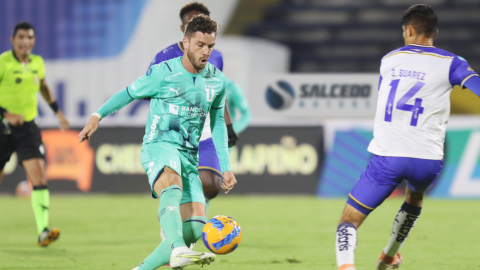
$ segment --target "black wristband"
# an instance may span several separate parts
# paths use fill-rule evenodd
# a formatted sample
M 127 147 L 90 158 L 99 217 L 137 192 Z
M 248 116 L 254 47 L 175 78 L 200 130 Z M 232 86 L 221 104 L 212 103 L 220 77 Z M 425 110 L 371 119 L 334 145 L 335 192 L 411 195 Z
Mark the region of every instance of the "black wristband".
M 7 112 L 7 110 L 1 107 L 0 108 L 0 116 L 3 117 L 4 117 Z
M 53 101 L 55 102 L 49 104 L 52 109 L 55 113 L 57 113 L 59 109 L 59 107 L 56 101 Z

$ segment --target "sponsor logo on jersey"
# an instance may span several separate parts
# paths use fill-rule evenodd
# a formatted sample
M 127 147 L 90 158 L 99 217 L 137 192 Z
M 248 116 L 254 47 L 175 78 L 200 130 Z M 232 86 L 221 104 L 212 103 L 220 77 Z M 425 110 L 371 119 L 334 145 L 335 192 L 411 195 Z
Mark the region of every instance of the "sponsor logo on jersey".
M 165 80 L 169 81 L 175 77 L 183 73 L 181 72 L 179 72 L 173 75 L 170 75 L 165 77 Z
M 155 136 L 155 131 L 160 118 L 158 115 L 154 115 L 154 118 L 150 127 L 150 132 L 148 137 L 148 141 L 152 141 L 154 136 Z
M 170 88 L 170 91 L 172 91 L 176 93 L 176 95 L 179 95 L 178 90 L 179 92 L 180 86 L 179 88 L 175 90 L 176 89 Z
M 467 70 L 470 71 L 474 72 L 474 70 L 470 67 L 468 67 Z
M 152 67 L 151 67 L 147 70 L 146 75 L 147 76 L 151 75 L 152 71 Z
M 207 114 L 202 108 L 196 107 L 183 106 L 181 107 L 180 116 L 191 117 L 206 117 Z
M 169 112 L 173 114 L 178 115 L 179 113 L 179 106 L 177 105 L 169 104 Z

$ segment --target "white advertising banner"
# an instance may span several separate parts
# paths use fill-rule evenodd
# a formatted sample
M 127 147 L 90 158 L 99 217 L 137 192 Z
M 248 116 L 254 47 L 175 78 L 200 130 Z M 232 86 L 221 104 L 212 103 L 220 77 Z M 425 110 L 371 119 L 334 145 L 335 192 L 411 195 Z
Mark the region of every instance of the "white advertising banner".
M 250 98 L 252 113 L 255 117 L 266 118 L 325 118 L 348 117 L 374 117 L 376 108 L 379 74 L 368 74 L 260 74 L 254 77 L 252 85 L 254 86 L 255 90 L 251 92 Z M 257 92 L 256 96 L 252 92 Z

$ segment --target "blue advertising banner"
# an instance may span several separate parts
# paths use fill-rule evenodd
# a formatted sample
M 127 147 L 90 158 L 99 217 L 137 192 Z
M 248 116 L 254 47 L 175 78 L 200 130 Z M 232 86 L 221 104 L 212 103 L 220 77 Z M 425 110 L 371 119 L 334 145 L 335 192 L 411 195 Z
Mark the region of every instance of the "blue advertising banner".
M 446 135 L 444 165 L 442 172 L 438 180 L 428 191 L 429 197 L 446 198 L 480 198 L 480 127 L 477 122 L 465 119 L 451 121 Z M 373 126 L 358 128 L 354 122 L 349 128 L 344 126 L 340 128 L 329 126 L 327 123 L 326 133 L 331 133 L 331 139 L 327 141 L 324 163 L 317 191 L 317 195 L 324 197 L 346 197 L 366 167 L 372 155 L 367 150 L 368 145 L 373 136 Z

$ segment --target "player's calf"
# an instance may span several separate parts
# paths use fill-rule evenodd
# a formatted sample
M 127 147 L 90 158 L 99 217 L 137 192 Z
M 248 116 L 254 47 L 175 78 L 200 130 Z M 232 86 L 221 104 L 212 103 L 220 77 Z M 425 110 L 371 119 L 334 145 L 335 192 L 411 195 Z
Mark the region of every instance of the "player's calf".
M 367 216 L 359 211 L 349 204 L 347 204 L 342 214 L 339 226 L 337 227 L 336 240 L 336 251 L 337 265 L 339 270 L 355 270 L 354 263 L 354 254 L 357 244 L 357 229 L 363 222 Z

